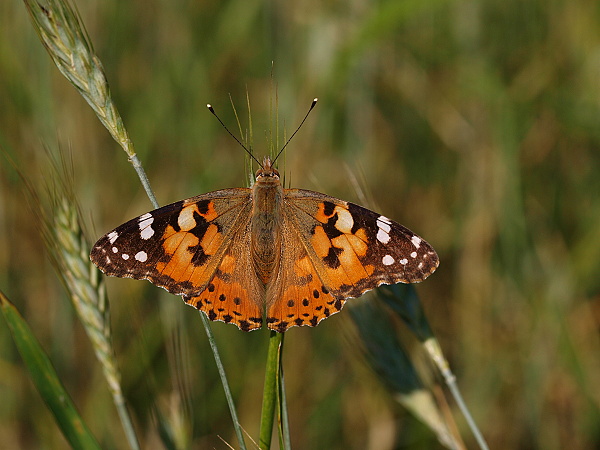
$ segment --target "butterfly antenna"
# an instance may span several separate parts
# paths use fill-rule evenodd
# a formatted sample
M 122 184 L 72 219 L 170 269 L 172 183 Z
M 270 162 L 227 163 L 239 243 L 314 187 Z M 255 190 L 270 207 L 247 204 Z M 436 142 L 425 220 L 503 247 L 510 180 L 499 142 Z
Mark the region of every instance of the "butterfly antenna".
M 274 159 L 273 158 L 272 164 L 276 163 L 275 162 L 282 153 L 283 151 L 287 146 L 295 135 L 300 129 L 304 123 L 315 106 L 318 100 L 318 98 L 314 98 L 303 120 L 302 120 L 300 124 L 294 132 L 286 142 Z
M 212 105 L 208 104 L 207 103 L 207 107 L 212 114 L 216 117 L 219 122 L 232 138 L 246 151 L 253 160 L 257 162 L 258 165 L 262 167 L 262 164 L 235 135 L 231 132 L 220 118 L 216 113 L 213 108 Z

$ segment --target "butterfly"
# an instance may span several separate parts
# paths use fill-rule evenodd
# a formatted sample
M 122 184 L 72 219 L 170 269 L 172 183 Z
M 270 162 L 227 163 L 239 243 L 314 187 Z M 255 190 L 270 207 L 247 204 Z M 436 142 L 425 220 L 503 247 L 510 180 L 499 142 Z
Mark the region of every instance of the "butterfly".
M 352 203 L 309 190 L 282 188 L 279 173 L 269 157 L 265 157 L 250 188 L 233 188 L 214 191 L 170 204 L 130 220 L 100 238 L 92 248 L 90 258 L 106 275 L 148 280 L 174 294 L 181 295 L 186 303 L 204 312 L 209 319 L 235 324 L 242 330 L 249 331 L 265 326 L 282 333 L 294 326 L 315 326 L 324 319 L 340 311 L 348 298 L 354 298 L 382 284 L 413 283 L 422 281 L 435 271 L 439 263 L 438 255 L 427 242 L 408 229 L 384 216 Z

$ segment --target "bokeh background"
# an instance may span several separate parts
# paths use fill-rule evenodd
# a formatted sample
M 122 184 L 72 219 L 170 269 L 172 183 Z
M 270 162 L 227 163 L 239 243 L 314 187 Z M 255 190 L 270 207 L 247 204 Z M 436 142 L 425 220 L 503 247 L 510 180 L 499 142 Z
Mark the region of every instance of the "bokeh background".
M 253 142 L 257 156 L 267 152 L 279 118 L 279 143 L 298 124 L 314 96 L 320 102 L 289 147 L 282 167 L 289 184 L 365 204 L 411 228 L 434 245 L 441 258 L 440 268 L 418 290 L 429 320 L 451 364 L 470 409 L 492 448 L 590 449 L 600 445 L 600 6 L 590 0 L 513 0 L 261 1 L 257 0 L 89 1 L 76 4 L 108 77 L 114 97 L 161 204 L 216 189 L 248 184 L 243 152 L 204 107 L 210 102 L 235 133 L 237 127 L 228 96 L 236 104 L 244 130 L 248 128 L 246 91 L 251 101 Z M 80 96 L 59 73 L 41 45 L 21 1 L 0 1 L 0 146 L 39 190 L 49 175 L 46 148 L 59 149 L 74 163 L 74 185 L 91 242 L 117 225 L 152 208 L 129 162 Z M 162 448 L 151 410 L 156 408 L 175 425 L 187 447 L 226 448 L 218 436 L 236 446 L 226 402 L 197 312 L 147 282 L 108 280 L 115 349 L 123 375 L 123 386 L 144 448 Z M 284 361 L 294 448 L 436 448 L 435 436 L 395 402 L 364 365 L 346 336 L 349 314 L 345 310 L 314 329 L 293 329 L 287 334 Z M 105 448 L 125 448 L 124 436 L 94 353 L 47 256 L 17 171 L 2 156 L 0 170 L 0 287 L 15 302 L 45 347 L 87 423 Z M 0 326 L 0 448 L 62 448 L 66 443 L 30 381 L 5 325 Z M 213 325 L 245 429 L 256 439 L 268 334 L 261 331 L 248 334 L 220 322 Z M 454 417 L 469 448 L 475 444 L 457 411 Z

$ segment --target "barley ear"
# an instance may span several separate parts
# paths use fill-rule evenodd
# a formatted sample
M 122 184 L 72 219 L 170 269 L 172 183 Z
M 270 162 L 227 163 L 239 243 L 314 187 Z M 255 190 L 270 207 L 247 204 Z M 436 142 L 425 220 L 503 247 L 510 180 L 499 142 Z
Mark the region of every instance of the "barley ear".
M 80 212 L 72 188 L 72 175 L 63 162 L 63 169 L 59 170 L 56 163 L 52 161 L 52 173 L 47 178 L 52 181 L 47 187 L 50 206 L 44 208 L 35 190 L 29 184 L 29 191 L 34 211 L 38 216 L 38 222 L 51 259 L 69 294 L 71 301 L 91 343 L 97 358 L 100 363 L 111 394 L 131 449 L 138 450 L 139 446 L 130 416 L 127 410 L 121 387 L 121 377 L 116 361 L 112 343 L 109 308 L 103 278 L 97 268 L 93 265 L 88 256 L 90 245 L 86 239 L 81 225 Z
M 59 70 L 78 91 L 92 108 L 101 122 L 127 154 L 129 160 L 136 171 L 153 205 L 159 207 L 146 175 L 138 158 L 120 115 L 112 99 L 107 79 L 101 63 L 94 51 L 82 21 L 73 5 L 67 0 L 24 0 L 32 21 L 34 28 L 47 51 Z

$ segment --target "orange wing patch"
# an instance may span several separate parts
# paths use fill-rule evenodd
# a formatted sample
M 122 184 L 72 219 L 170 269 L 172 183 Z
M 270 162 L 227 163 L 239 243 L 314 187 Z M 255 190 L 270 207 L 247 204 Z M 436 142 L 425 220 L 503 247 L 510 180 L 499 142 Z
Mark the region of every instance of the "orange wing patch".
M 311 242 L 316 254 L 322 261 L 324 265 L 323 270 L 330 282 L 330 287 L 334 289 L 339 289 L 344 285 L 351 285 L 373 274 L 374 268 L 371 264 L 364 265 L 359 258 L 365 256 L 367 249 L 367 242 L 359 237 L 364 234 L 364 230 L 358 230 L 362 232 L 357 235 L 349 234 L 342 234 L 334 238 L 330 238 L 325 231 L 324 226 L 315 226 Z
M 285 266 L 281 268 L 280 275 L 271 289 L 267 292 L 267 300 L 271 297 L 272 301 L 267 313 L 267 324 L 270 329 L 280 332 L 284 332 L 290 327 L 306 325 L 314 327 L 322 320 L 340 311 L 346 301 L 333 296 L 321 280 L 305 251 L 303 256 L 299 257 L 293 264 L 293 268 Z M 304 252 L 299 241 L 293 246 L 298 254 Z
M 156 270 L 163 275 L 178 281 L 184 281 L 197 278 L 205 269 L 196 270 L 206 265 L 206 261 L 217 253 L 223 242 L 225 236 L 218 232 L 218 224 L 210 222 L 218 217 L 215 208 L 214 201 L 206 202 L 206 206 L 200 211 L 197 203 L 193 203 L 183 208 L 178 216 L 176 225 L 169 224 L 166 228 L 162 237 L 164 253 L 170 257 L 165 261 L 159 261 L 156 265 Z M 195 285 L 203 285 L 206 281 L 206 275 L 203 281 L 201 276 L 200 283 L 196 282 Z
M 348 208 L 344 203 L 338 205 L 327 202 L 319 202 L 317 214 L 315 214 L 318 224 L 306 224 L 310 231 L 310 243 L 318 260 L 314 262 L 330 290 L 340 293 L 340 297 L 345 296 L 345 287 L 355 285 L 371 276 L 374 272 L 374 266 L 366 262 L 365 257 L 368 251 L 368 238 L 364 229 L 355 227 L 355 220 Z

